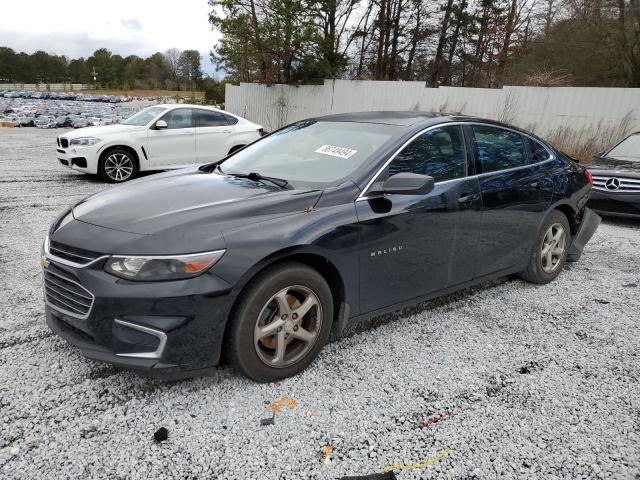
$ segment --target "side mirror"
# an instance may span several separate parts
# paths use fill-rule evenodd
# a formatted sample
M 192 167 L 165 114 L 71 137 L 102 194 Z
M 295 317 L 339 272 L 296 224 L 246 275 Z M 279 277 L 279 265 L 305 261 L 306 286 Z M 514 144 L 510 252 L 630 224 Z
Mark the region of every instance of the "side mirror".
M 596 158 L 603 157 L 605 153 L 603 150 L 599 150 L 594 153 L 594 158 Z
M 429 193 L 434 189 L 435 183 L 434 178 L 430 176 L 404 172 L 392 176 L 382 183 L 375 184 L 369 193 L 392 194 L 419 195 L 425 195 Z
M 168 128 L 168 124 L 163 120 L 158 120 L 155 124 L 155 129 L 166 129 Z

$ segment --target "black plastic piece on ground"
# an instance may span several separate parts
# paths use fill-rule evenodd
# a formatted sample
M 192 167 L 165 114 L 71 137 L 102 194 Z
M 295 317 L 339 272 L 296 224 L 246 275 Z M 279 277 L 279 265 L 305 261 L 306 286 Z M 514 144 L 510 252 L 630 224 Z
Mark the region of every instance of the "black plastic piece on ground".
M 340 478 L 339 480 L 396 480 L 396 476 L 393 471 L 389 471 L 384 473 L 377 473 L 361 476 L 345 476 Z
M 154 434 L 154 440 L 158 442 L 162 442 L 168 439 L 168 430 L 164 427 L 160 427 Z
M 262 418 L 260 421 L 261 426 L 274 425 L 275 423 L 275 414 L 268 418 Z

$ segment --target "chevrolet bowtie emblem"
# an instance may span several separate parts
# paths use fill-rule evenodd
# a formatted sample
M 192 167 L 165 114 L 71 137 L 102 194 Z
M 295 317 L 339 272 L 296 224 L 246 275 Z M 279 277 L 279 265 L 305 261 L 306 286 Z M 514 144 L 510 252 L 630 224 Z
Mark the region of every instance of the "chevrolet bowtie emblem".
M 42 256 L 40 262 L 42 268 L 44 269 L 48 267 L 50 263 L 48 259 L 46 257 Z

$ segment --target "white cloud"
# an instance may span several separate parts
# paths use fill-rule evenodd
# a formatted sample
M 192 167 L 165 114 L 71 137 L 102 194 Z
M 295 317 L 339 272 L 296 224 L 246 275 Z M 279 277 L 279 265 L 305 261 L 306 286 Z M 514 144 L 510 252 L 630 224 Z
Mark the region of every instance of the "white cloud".
M 140 21 L 136 19 L 132 18 L 133 19 L 121 19 L 120 22 L 124 27 L 129 29 L 132 30 L 142 30 L 142 26 Z
M 209 57 L 209 52 L 217 40 L 218 34 L 212 31 L 208 19 L 210 8 L 205 0 L 184 0 L 178 3 L 158 0 L 113 0 L 101 3 L 84 0 L 66 0 L 62 2 L 52 2 L 48 0 L 30 0 L 27 8 L 23 2 L 9 2 L 3 4 L 0 19 L 0 45 L 29 53 L 40 50 L 72 57 L 89 56 L 98 48 L 104 47 L 123 56 L 133 54 L 145 56 L 174 47 L 181 49 L 195 49 L 201 52 L 203 68 L 208 74 L 214 72 Z

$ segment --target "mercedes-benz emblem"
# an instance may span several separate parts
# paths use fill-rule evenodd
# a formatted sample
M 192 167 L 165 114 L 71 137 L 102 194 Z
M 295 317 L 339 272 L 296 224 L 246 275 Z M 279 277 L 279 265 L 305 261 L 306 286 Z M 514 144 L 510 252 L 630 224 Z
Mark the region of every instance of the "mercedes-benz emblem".
M 620 180 L 617 178 L 610 178 L 606 180 L 605 185 L 606 189 L 611 190 L 618 190 L 620 187 Z

